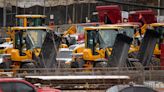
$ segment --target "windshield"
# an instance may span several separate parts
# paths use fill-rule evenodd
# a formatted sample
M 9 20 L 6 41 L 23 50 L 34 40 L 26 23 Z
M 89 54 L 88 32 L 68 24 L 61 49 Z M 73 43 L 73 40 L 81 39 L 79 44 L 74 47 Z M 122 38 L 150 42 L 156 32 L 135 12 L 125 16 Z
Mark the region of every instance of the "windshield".
M 45 19 L 43 18 L 27 18 L 27 26 L 43 26 L 45 23 Z M 19 26 L 23 26 L 25 21 L 24 22 L 24 18 L 17 18 L 17 25 Z
M 99 32 L 99 36 L 100 48 L 112 47 L 114 45 L 115 39 L 118 33 L 118 31 L 114 30 L 100 30 Z
M 122 33 L 127 35 L 128 36 L 133 38 L 134 34 L 134 28 L 127 27 L 119 31 L 119 33 Z
M 34 47 L 41 47 L 44 41 L 46 35 L 46 31 L 44 30 L 29 30 L 25 31 L 27 32 L 26 38 L 26 42 L 27 40 L 29 44 Z
M 78 25 L 77 28 L 77 33 L 84 33 L 84 27 L 86 26 L 82 26 Z
M 18 18 L 17 21 L 17 26 L 23 26 L 23 18 L 18 19 L 20 18 Z
M 44 25 L 45 19 L 41 18 L 28 18 L 27 21 L 27 26 L 40 26 Z
M 60 51 L 57 56 L 57 58 L 72 58 L 72 54 L 71 56 L 72 52 L 73 51 Z
M 77 33 L 84 33 L 84 27 L 93 26 L 97 26 L 101 24 L 87 24 L 85 25 L 77 25 Z

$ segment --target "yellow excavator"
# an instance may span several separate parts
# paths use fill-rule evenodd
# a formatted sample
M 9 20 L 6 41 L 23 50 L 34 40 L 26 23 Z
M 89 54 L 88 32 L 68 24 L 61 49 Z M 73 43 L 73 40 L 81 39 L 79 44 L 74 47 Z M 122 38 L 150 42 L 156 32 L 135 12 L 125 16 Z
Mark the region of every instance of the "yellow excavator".
M 13 48 L 6 48 L 4 51 L 4 55 L 2 59 L 1 65 L 1 69 L 12 69 L 14 73 L 15 72 L 21 68 L 30 68 L 41 67 L 38 64 L 42 65 L 38 62 L 35 62 L 39 60 L 34 59 L 34 57 L 39 57 L 40 53 L 41 55 L 42 48 L 46 48 L 41 46 L 46 45 L 46 42 L 48 42 L 47 39 L 47 37 L 49 37 L 53 38 L 55 35 L 54 33 L 53 37 L 52 37 L 47 34 L 49 34 L 53 31 L 50 28 L 46 27 L 12 27 L 11 30 L 12 30 L 13 44 Z M 46 62 L 44 61 L 39 61 L 41 62 Z M 52 45 L 55 47 L 55 44 Z M 58 42 L 60 42 L 59 39 Z M 49 44 L 47 44 L 47 45 L 51 45 Z M 46 66 L 45 63 L 44 65 Z M 50 43 L 50 40 L 49 41 Z
M 45 20 L 46 16 L 44 15 L 17 15 L 15 16 L 17 20 L 16 26 L 21 27 L 30 27 L 41 26 L 45 26 Z M 13 38 L 13 32 L 11 27 L 9 27 L 4 30 L 6 30 L 6 34 L 10 36 L 10 40 L 14 39 Z
M 15 16 L 17 20 L 16 26 L 23 27 L 31 27 L 40 26 L 44 26 L 45 24 L 45 20 L 46 16 L 44 15 L 17 15 Z M 15 31 L 14 32 L 13 27 L 8 27 L 4 29 L 6 32 L 6 34 L 10 37 L 5 38 L 5 44 L 6 42 L 9 43 L 13 43 L 12 39 L 13 40 L 14 39 Z M 0 48 L 1 53 L 3 53 L 3 52 L 5 48 Z
M 118 34 L 122 34 L 127 36 L 131 44 L 131 41 L 133 36 L 133 32 L 130 32 L 133 30 L 129 30 L 122 28 L 124 27 L 110 26 L 99 26 L 97 27 L 86 27 L 85 30 L 85 48 L 78 48 L 74 50 L 73 57 L 73 62 L 71 63 L 71 67 L 74 68 L 82 68 L 82 67 L 86 68 L 99 67 L 103 67 L 107 65 L 107 63 L 103 61 L 108 61 L 108 59 L 111 54 L 113 46 L 115 42 L 116 38 Z M 79 51 L 81 52 L 78 52 Z

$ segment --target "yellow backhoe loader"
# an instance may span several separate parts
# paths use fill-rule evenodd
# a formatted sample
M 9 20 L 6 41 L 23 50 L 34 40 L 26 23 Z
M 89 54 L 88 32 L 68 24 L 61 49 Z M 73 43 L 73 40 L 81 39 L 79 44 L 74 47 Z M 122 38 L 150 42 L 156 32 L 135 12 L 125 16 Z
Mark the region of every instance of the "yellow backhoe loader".
M 97 27 L 86 27 L 85 30 L 85 48 L 78 48 L 74 50 L 73 56 L 73 60 L 74 60 L 71 65 L 71 67 L 76 68 L 80 68 L 84 67 L 86 68 L 99 67 L 103 67 L 107 65 L 104 61 L 108 61 L 109 57 L 111 54 L 113 46 L 115 42 L 116 38 L 118 34 L 122 34 L 127 36 L 131 44 L 131 42 L 134 32 L 133 34 L 132 30 L 128 30 L 121 27 L 113 26 L 99 26 Z M 78 50 L 79 50 L 81 52 L 78 52 Z M 81 50 L 78 49 L 83 49 Z
M 55 37 L 53 36 L 54 37 L 47 35 L 49 34 L 53 31 L 50 28 L 46 27 L 12 27 L 11 30 L 12 30 L 13 42 L 13 48 L 6 48 L 4 51 L 4 55 L 6 55 L 7 59 L 6 58 L 2 58 L 1 67 L 2 65 L 1 69 L 12 69 L 14 73 L 15 72 L 21 68 L 31 68 L 42 67 L 37 65 L 40 64 L 41 66 L 40 62 L 36 62 L 37 60 L 33 58 L 39 57 L 40 53 L 41 55 L 42 48 L 46 48 L 41 46 L 45 45 L 51 45 L 46 43 L 51 41 L 49 39 L 47 42 L 47 37 L 51 37 L 51 39 Z M 55 47 L 56 42 L 55 44 L 54 42 L 53 46 Z M 46 50 L 48 48 L 47 46 Z M 60 42 L 59 39 L 58 41 Z M 53 43 L 52 41 L 51 44 Z M 44 62 L 46 61 L 41 61 Z M 55 40 L 53 41 L 55 42 Z M 55 53 L 55 50 L 54 51 Z

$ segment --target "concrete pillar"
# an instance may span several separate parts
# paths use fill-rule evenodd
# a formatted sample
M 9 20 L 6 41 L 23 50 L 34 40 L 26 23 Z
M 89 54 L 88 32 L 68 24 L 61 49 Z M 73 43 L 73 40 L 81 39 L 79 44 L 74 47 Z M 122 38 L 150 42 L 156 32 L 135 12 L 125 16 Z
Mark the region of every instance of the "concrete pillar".
M 6 0 L 4 0 L 3 3 L 4 4 L 3 9 L 3 27 L 6 27 Z
M 164 0 L 160 0 L 160 7 L 163 7 L 164 5 Z M 164 10 L 161 9 L 160 11 L 160 15 L 163 16 L 164 16 Z

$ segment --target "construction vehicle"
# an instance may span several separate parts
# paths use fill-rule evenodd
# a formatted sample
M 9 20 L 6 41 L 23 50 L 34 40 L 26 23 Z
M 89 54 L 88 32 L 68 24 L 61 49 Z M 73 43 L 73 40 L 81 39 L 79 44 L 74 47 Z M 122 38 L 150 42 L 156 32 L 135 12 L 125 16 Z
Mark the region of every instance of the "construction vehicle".
M 16 15 L 17 22 L 16 26 L 28 27 L 32 26 L 30 27 L 35 26 L 41 26 L 45 25 L 45 20 L 46 16 L 44 15 Z
M 126 30 L 124 29 L 128 30 L 132 30 L 128 33 L 132 35 L 133 33 L 133 44 L 131 46 L 129 53 L 134 52 L 136 52 L 138 50 L 139 46 L 138 40 L 136 38 L 135 40 L 134 34 L 139 31 L 139 29 L 140 23 L 136 22 L 129 22 L 125 23 L 120 23 L 114 24 L 104 25 L 100 25 L 106 27 L 104 26 L 109 26 L 113 27 L 112 26 L 125 28 L 123 29 Z
M 75 68 L 81 67 L 90 68 L 98 66 L 105 66 L 103 61 L 108 61 L 109 57 L 110 56 L 112 52 L 112 48 L 115 42 L 116 38 L 117 35 L 120 34 L 126 35 L 128 38 L 126 39 L 132 39 L 133 35 L 133 32 L 131 35 L 131 30 L 123 30 L 123 28 L 121 27 L 108 26 L 104 27 L 105 26 L 101 26 L 97 27 L 86 27 L 85 30 L 85 48 L 82 49 L 84 50 L 79 50 L 82 52 L 78 52 L 78 49 L 80 48 L 75 49 L 73 55 L 73 61 L 71 66 Z M 130 40 L 129 45 L 131 42 Z M 121 47 L 120 50 L 122 49 L 123 50 Z M 115 66 L 117 65 L 112 65 Z M 128 54 L 128 51 L 127 52 Z
M 135 35 L 136 37 L 140 35 L 141 32 L 141 35 L 143 35 L 144 34 L 146 30 L 149 25 L 149 24 L 154 23 L 158 22 L 157 21 L 157 18 L 155 16 L 155 12 L 152 10 L 140 10 L 138 11 L 133 11 L 129 12 L 129 17 L 128 21 L 131 22 L 140 22 L 141 24 L 140 28 L 141 30 L 140 34 L 138 31 Z
M 44 15 L 17 15 L 15 16 L 17 20 L 16 26 L 23 27 L 29 27 L 40 26 L 44 26 L 45 24 L 45 20 L 46 16 Z M 14 37 L 13 36 L 13 32 L 11 28 L 12 27 L 9 27 L 4 30 L 6 30 L 6 34 L 9 36 L 6 40 L 6 42 L 12 41 Z
M 44 15 L 17 15 L 15 16 L 17 20 L 16 26 L 23 27 L 29 27 L 40 26 L 44 26 L 45 24 L 45 20 L 46 16 Z M 10 37 L 12 40 L 13 36 L 13 35 L 11 27 L 7 28 L 6 32 Z
M 119 6 L 117 5 L 111 5 L 109 6 L 97 6 L 96 9 L 98 12 L 99 23 L 100 22 L 104 22 L 106 24 L 112 24 L 121 23 L 122 19 L 121 18 L 121 11 Z
M 156 58 L 161 59 L 160 62 L 160 66 L 161 64 L 162 69 L 164 69 L 163 66 L 164 66 L 163 55 L 164 57 L 163 53 L 163 49 L 164 45 L 163 47 L 164 33 L 164 23 L 153 23 L 149 25 L 151 26 L 150 27 L 154 29 L 155 30 L 156 30 L 161 34 L 157 43 L 158 45 L 159 50 L 159 54 L 156 55 Z M 157 46 L 156 47 L 157 49 Z
M 129 26 L 128 24 L 124 25 L 110 25 L 100 26 L 96 28 L 94 27 L 86 28 L 86 33 L 88 32 L 88 34 L 90 33 L 89 32 L 92 33 L 92 31 L 95 31 L 93 39 L 91 35 L 89 35 L 86 35 L 85 42 L 85 47 L 82 51 L 80 55 L 80 53 L 74 55 L 75 60 L 76 62 L 76 58 L 78 62 L 83 62 L 83 64 L 80 63 L 79 64 L 74 62 L 74 65 L 78 66 L 84 64 L 85 65 L 80 67 L 93 67 L 95 62 L 92 61 L 104 61 L 101 59 L 107 58 L 107 62 L 108 60 L 112 61 L 109 65 L 113 66 L 117 66 L 119 62 L 118 61 L 122 62 L 118 56 L 122 54 L 121 52 L 119 55 L 120 48 L 123 48 L 122 45 L 114 45 L 112 49 L 112 46 L 109 48 L 107 45 L 108 49 L 101 49 L 103 44 L 101 43 L 100 45 L 99 41 L 98 41 L 94 39 L 98 39 L 97 38 L 96 34 L 101 34 L 98 32 L 101 32 L 100 29 L 106 28 L 106 29 L 111 27 L 119 27 L 123 28 L 117 33 L 122 33 L 123 35 L 125 31 L 129 37 L 130 36 L 132 38 L 134 37 L 134 28 Z M 138 66 L 142 64 L 142 66 L 157 65 L 155 66 L 159 65 L 158 62 L 152 60 L 153 52 L 156 44 L 163 33 L 160 33 L 164 31 L 160 31 L 156 29 L 147 29 L 147 30 L 143 38 L 141 45 L 136 49 L 131 51 L 131 52 L 136 51 L 138 52 L 135 58 L 136 59 L 128 59 L 127 62 L 127 66 Z M 114 36 L 114 31 L 111 31 L 107 30 L 113 34 L 112 36 L 108 36 L 110 35 L 106 33 L 107 36 L 103 35 L 104 39 L 109 38 L 113 36 Z M 92 43 L 90 46 L 89 42 L 90 40 L 88 39 L 91 39 Z M 77 52 L 77 48 L 74 52 L 76 53 Z M 124 38 L 123 38 L 121 39 L 128 40 Z M 111 50 L 114 49 L 115 47 L 115 51 Z M 112 54 L 110 53 L 115 52 L 114 54 Z M 131 30 L 130 29 L 130 28 L 133 29 L 133 31 Z M 107 42 L 110 43 L 111 40 Z M 109 59 L 111 58 L 116 58 L 114 59 Z M 103 66 L 101 63 L 101 68 Z M 78 58 L 76 57 L 77 55 L 79 57 Z M 115 54 L 117 52 L 119 54 Z M 81 56 L 80 59 L 79 56 L 80 56 Z M 98 65 L 99 67 L 100 65 L 100 64 Z M 97 33 L 95 32 L 98 31 Z M 151 26 L 153 26 L 152 24 Z M 119 49 L 117 49 L 118 47 Z M 133 56 L 132 58 L 134 58 Z M 74 67 L 76 66 L 72 66 Z M 114 39 L 113 40 L 114 42 Z M 107 52 L 109 53 L 106 53 Z M 109 57 L 106 57 L 107 56 Z M 114 62 L 116 63 L 113 63 Z M 111 64 L 112 63 L 114 64 Z M 129 63 L 131 64 L 128 64 Z
M 37 60 L 33 58 L 35 57 L 39 57 L 40 54 L 44 54 L 40 52 L 42 52 L 42 48 L 45 48 L 45 45 L 47 42 L 50 42 L 50 40 L 47 41 L 47 37 L 51 37 L 51 39 L 56 36 L 54 34 L 53 37 L 49 35 L 52 31 L 50 28 L 46 27 L 12 27 L 11 29 L 13 33 L 12 34 L 14 38 L 13 39 L 13 48 L 7 48 L 4 50 L 4 54 L 6 54 L 7 58 L 2 58 L 2 60 L 1 65 L 2 65 L 1 69 L 12 69 L 14 73 L 15 72 L 21 68 L 31 68 L 40 67 L 39 65 L 38 67 L 38 62 L 36 62 Z M 54 45 L 52 41 L 52 43 L 55 48 L 55 44 Z M 48 45 L 50 45 L 50 44 L 46 44 Z M 48 48 L 47 46 L 46 49 Z M 40 64 L 41 60 L 39 63 Z M 41 61 L 44 62 L 46 61 Z M 55 40 L 53 41 L 55 42 Z M 43 45 L 44 47 L 42 47 Z
M 163 25 L 158 23 L 155 23 L 151 24 L 151 27 L 147 29 L 142 40 L 142 42 L 139 49 L 136 59 L 139 59 L 137 60 L 139 64 L 139 61 L 141 65 L 142 63 L 142 66 L 152 66 L 150 65 L 154 66 L 158 66 L 159 68 L 159 64 L 160 62 L 155 60 L 151 60 L 153 59 L 153 53 L 156 46 L 156 43 L 157 45 L 162 37 L 163 40 L 163 36 L 164 32 L 162 28 L 163 26 Z
M 65 42 L 66 40 L 65 44 L 66 42 L 67 46 L 68 47 L 74 44 L 80 43 L 84 43 L 84 27 L 93 26 L 98 26 L 102 24 L 103 23 L 94 22 L 96 23 L 86 23 L 78 24 L 74 24 L 68 28 L 68 30 L 64 32 L 62 36 L 64 36 L 62 37 L 66 39 Z
M 137 32 L 137 28 L 138 28 L 140 24 L 138 23 L 119 23 L 117 24 L 102 25 L 99 26 L 103 27 L 118 27 L 125 28 L 122 30 L 126 30 L 125 29 L 130 31 L 127 33 L 131 35 L 136 33 L 134 32 Z M 78 53 L 82 53 L 81 52 L 85 47 L 85 45 L 81 44 L 83 45 L 80 45 L 75 48 L 74 47 L 74 52 Z M 129 53 L 137 51 L 139 47 L 138 45 L 135 45 L 135 41 L 133 45 L 132 44 L 129 52 Z M 134 38 L 134 40 L 135 40 L 135 39 Z
M 17 15 L 15 16 L 17 21 L 16 26 L 23 27 L 28 27 L 41 26 L 45 26 L 45 20 L 46 16 L 44 15 Z M 11 28 L 11 27 L 6 28 L 8 29 L 4 29 L 6 30 L 6 34 L 9 35 L 10 38 L 7 38 L 6 42 L 12 41 L 13 37 L 13 32 Z
M 68 30 L 63 33 L 63 36 L 77 34 L 84 33 L 84 29 L 82 28 L 89 26 L 98 26 L 102 24 L 103 23 L 95 22 L 93 23 L 84 23 L 78 24 L 74 24 L 68 28 Z

